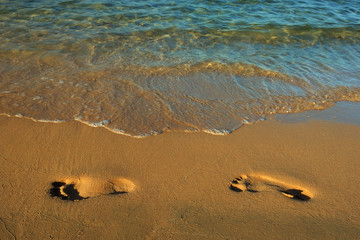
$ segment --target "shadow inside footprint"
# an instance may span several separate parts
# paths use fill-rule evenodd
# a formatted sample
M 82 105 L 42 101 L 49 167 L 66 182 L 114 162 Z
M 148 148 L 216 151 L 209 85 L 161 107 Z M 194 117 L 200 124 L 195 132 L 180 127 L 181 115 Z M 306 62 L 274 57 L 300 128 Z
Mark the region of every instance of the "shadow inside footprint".
M 289 189 L 287 190 L 281 191 L 282 193 L 286 195 L 289 195 L 295 200 L 308 201 L 312 198 L 308 196 L 304 194 L 303 195 L 303 190 L 295 189 Z
M 61 194 L 60 187 L 65 185 L 65 183 L 63 182 L 53 182 L 51 185 L 54 187 L 52 188 L 51 188 L 49 192 L 52 198 L 53 197 L 59 197 L 59 198 L 64 200 L 68 199 L 67 197 Z
M 72 184 L 68 184 L 68 185 L 63 182 L 53 182 L 52 184 L 53 188 L 50 189 L 50 192 L 49 192 L 52 197 L 58 197 L 63 200 L 67 200 L 76 201 L 85 199 L 87 199 L 79 195 L 79 192 L 73 187 L 76 185 Z

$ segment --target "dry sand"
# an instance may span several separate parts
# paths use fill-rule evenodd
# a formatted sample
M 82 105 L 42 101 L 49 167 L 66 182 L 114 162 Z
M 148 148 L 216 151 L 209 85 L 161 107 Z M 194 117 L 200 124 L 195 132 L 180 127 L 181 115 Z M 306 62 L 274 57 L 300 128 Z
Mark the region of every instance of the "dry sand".
M 30 120 L 0 116 L 0 193 L 0 239 L 360 239 L 360 125 L 319 120 L 296 123 L 287 123 L 271 120 L 243 127 L 228 136 L 215 136 L 203 133 L 166 133 L 143 139 L 137 139 L 115 134 L 103 128 L 93 128 L 78 122 L 56 123 L 41 123 Z M 78 201 L 62 200 L 49 194 L 51 187 L 63 194 L 71 194 L 70 188 L 85 199 Z M 228 187 L 236 177 L 238 184 L 246 179 L 244 192 L 233 191 Z M 292 193 L 304 191 L 311 199 L 306 201 L 292 199 Z

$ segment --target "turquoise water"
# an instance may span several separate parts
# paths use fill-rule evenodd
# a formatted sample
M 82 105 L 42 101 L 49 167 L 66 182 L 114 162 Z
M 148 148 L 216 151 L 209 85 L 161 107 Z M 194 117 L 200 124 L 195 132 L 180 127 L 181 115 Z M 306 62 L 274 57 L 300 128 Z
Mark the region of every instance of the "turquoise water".
M 254 123 L 273 114 L 328 108 L 338 101 L 360 101 L 360 1 L 344 1 L 218 1 L 0 1 L 0 113 L 29 117 L 36 120 L 55 121 L 78 120 L 96 126 L 104 126 L 113 131 L 134 136 L 145 136 L 159 133 L 166 130 L 181 131 L 205 131 L 216 134 L 224 134 L 230 132 L 244 124 Z

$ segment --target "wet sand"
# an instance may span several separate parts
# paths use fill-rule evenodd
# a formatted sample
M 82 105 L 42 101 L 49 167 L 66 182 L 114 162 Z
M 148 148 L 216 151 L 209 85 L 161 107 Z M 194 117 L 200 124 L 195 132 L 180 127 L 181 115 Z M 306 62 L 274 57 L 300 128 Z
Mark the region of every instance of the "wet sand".
M 360 125 L 317 119 L 304 122 L 282 122 L 275 120 L 268 120 L 258 124 L 244 126 L 228 136 L 215 136 L 203 133 L 185 133 L 169 132 L 142 139 L 137 139 L 112 133 L 104 128 L 93 128 L 79 122 L 55 123 L 39 123 L 28 119 L 0 116 L 0 182 L 1 186 L 0 205 L 0 239 L 308 239 L 360 239 Z M 67 200 L 51 196 L 50 191 L 53 187 L 63 195 L 71 195 L 70 188 L 83 198 Z M 244 180 L 245 191 L 230 189 L 231 184 L 241 184 Z M 301 191 L 308 197 L 304 199 L 292 198 Z M 231 182 L 238 177 L 238 183 Z

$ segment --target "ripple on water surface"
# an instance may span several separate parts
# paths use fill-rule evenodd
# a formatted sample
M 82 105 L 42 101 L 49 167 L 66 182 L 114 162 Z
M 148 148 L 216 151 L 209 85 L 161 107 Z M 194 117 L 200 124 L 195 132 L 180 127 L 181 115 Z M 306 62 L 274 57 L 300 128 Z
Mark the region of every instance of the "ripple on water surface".
M 298 112 L 311 109 L 325 109 L 340 101 L 360 101 L 360 87 L 360 20 L 359 15 L 360 3 L 356 1 L 240 1 L 135 1 L 125 3 L 109 1 L 43 1 L 39 2 L 17 1 L 1 1 L 0 9 L 0 113 L 28 117 L 38 120 L 59 121 L 78 120 L 93 126 L 102 126 L 118 133 L 136 136 L 148 136 L 168 130 L 185 131 L 203 131 L 215 134 L 227 134 L 242 125 L 256 122 L 276 113 Z

